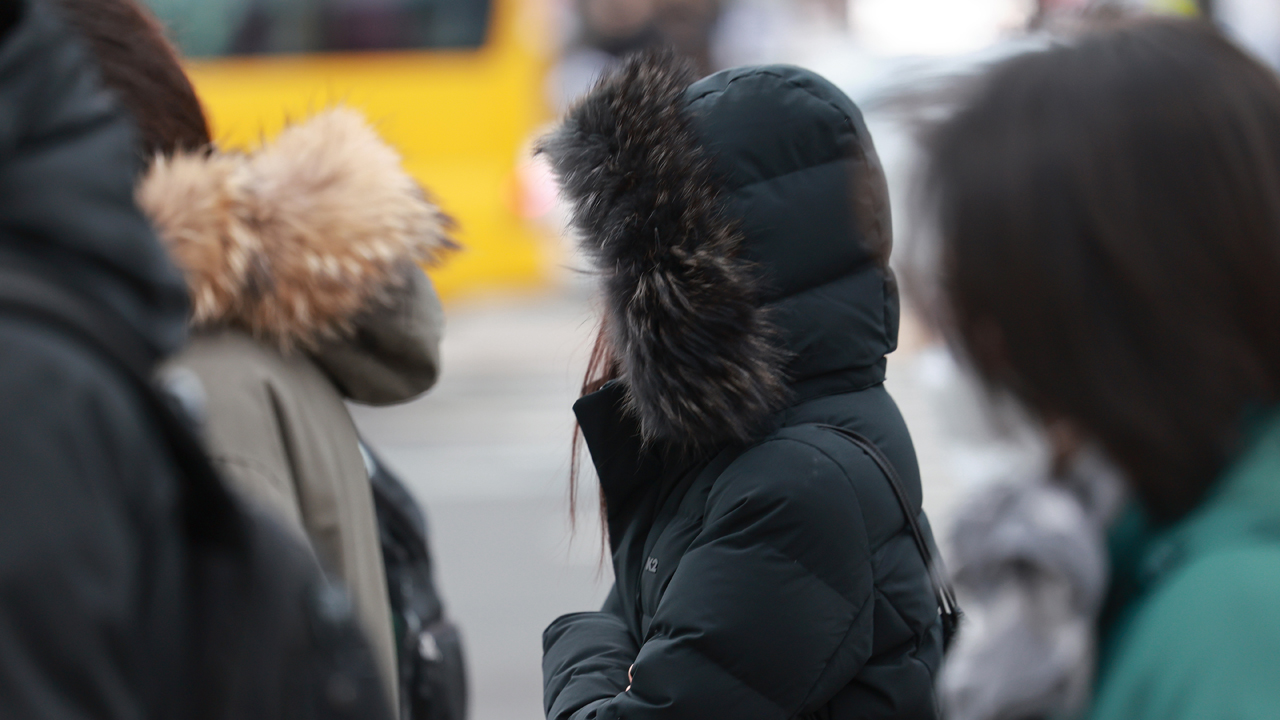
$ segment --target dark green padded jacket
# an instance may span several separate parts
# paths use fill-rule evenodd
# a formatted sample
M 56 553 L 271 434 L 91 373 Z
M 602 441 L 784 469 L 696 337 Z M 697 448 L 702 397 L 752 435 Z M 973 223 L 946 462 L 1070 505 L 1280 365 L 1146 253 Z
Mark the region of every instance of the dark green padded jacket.
M 602 276 L 606 338 L 619 378 L 579 400 L 574 409 L 601 481 L 616 582 L 603 610 L 562 616 L 544 634 L 545 709 L 554 720 L 866 718 L 937 718 L 933 681 L 941 659 L 941 630 L 926 571 L 887 479 L 863 451 L 821 423 L 854 429 L 874 441 L 896 466 L 926 533 L 917 463 L 908 430 L 884 385 L 885 357 L 896 345 L 899 301 L 887 261 L 891 238 L 884 176 L 859 111 L 841 91 L 809 71 L 781 66 L 727 70 L 692 84 L 672 58 L 659 54 L 631 60 L 587 95 L 543 146 L 575 210 L 574 221 Z

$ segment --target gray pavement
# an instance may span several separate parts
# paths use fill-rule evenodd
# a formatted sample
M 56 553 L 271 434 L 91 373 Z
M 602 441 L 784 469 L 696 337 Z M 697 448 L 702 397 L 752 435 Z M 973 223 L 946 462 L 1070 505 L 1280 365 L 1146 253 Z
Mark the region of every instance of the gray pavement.
M 391 408 L 352 408 L 361 431 L 408 483 L 427 509 L 440 584 L 450 611 L 464 630 L 472 682 L 472 720 L 536 720 L 541 717 L 541 630 L 560 613 L 598 608 L 612 580 L 602 557 L 593 474 L 585 472 L 576 534 L 569 529 L 567 482 L 573 421 L 571 406 L 576 397 L 594 329 L 591 303 L 578 289 L 536 297 L 522 297 L 449 307 L 441 383 L 429 394 L 412 404 Z M 952 484 L 944 473 L 937 423 L 915 364 L 919 345 L 908 319 L 904 324 L 903 350 L 890 358 L 888 385 L 912 428 L 925 479 L 926 506 L 937 525 L 943 525 L 952 503 Z

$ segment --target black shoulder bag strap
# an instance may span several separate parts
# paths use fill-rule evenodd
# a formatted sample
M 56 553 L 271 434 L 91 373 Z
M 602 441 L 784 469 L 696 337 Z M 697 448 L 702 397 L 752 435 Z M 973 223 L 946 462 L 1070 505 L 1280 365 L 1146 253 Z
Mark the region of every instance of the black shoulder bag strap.
M 832 431 L 846 438 L 865 452 L 875 463 L 889 481 L 917 548 L 925 564 L 937 602 L 942 625 L 944 650 L 950 647 L 963 615 L 956 601 L 953 588 L 948 578 L 941 559 L 935 556 L 921 529 L 917 518 L 894 465 L 873 442 L 857 432 L 846 428 L 828 424 L 817 424 L 822 428 Z

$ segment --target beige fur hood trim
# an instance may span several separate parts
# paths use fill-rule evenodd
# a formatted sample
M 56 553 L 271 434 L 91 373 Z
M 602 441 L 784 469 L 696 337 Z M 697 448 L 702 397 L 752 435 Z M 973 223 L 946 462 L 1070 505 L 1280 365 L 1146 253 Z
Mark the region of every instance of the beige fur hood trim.
M 186 277 L 192 299 L 194 327 L 237 326 L 286 350 L 297 346 L 313 350 L 320 341 L 347 336 L 357 316 L 393 301 L 415 263 L 432 262 L 453 245 L 448 235 L 450 220 L 426 198 L 420 186 L 403 170 L 399 154 L 383 141 L 357 111 L 339 106 L 283 131 L 274 142 L 250 154 L 184 152 L 170 158 L 158 158 L 138 187 L 137 198 Z

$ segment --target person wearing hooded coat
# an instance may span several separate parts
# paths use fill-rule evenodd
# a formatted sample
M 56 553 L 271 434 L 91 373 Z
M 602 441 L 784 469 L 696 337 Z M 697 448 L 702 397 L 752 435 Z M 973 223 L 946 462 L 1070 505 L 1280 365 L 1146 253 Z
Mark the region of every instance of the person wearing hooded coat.
M 839 89 L 807 70 L 781 66 L 739 68 L 695 81 L 669 53 L 634 58 L 586 94 L 542 145 L 573 208 L 573 222 L 602 279 L 604 309 L 601 342 L 604 372 L 574 406 L 602 491 L 616 582 L 602 610 L 561 616 L 544 633 L 544 697 L 547 717 L 556 720 L 675 718 L 937 718 L 933 685 L 942 656 L 942 628 L 926 569 L 887 477 L 861 448 L 822 424 L 852 429 L 874 442 L 895 467 L 930 545 L 912 439 L 884 382 L 887 355 L 896 345 L 899 300 L 888 262 L 891 234 L 885 179 L 860 111 Z
M 0 717 L 25 719 L 185 717 L 185 669 L 189 661 L 188 538 L 183 519 L 181 480 L 164 435 L 133 383 L 108 358 L 56 324 L 5 311 L 0 314 L 0 620 Z M 132 200 L 133 184 L 141 165 L 135 152 L 135 132 L 126 115 L 99 83 L 98 73 L 76 38 L 43 1 L 0 4 L 0 269 L 41 281 L 118 318 L 132 329 L 154 364 L 184 342 L 187 299 L 181 277 Z
M 419 264 L 434 261 L 450 244 L 447 219 L 402 168 L 400 158 L 353 109 L 334 108 L 285 130 L 273 143 L 253 153 L 189 152 L 157 158 L 138 187 L 137 198 L 185 275 L 193 303 L 191 343 L 168 364 L 195 372 L 206 390 L 205 430 L 212 457 L 232 481 L 306 535 L 322 564 L 351 590 L 356 609 L 395 699 L 396 650 L 382 554 L 369 479 L 355 427 L 344 400 L 380 406 L 407 401 L 430 389 L 437 377 L 443 316 L 438 297 Z

